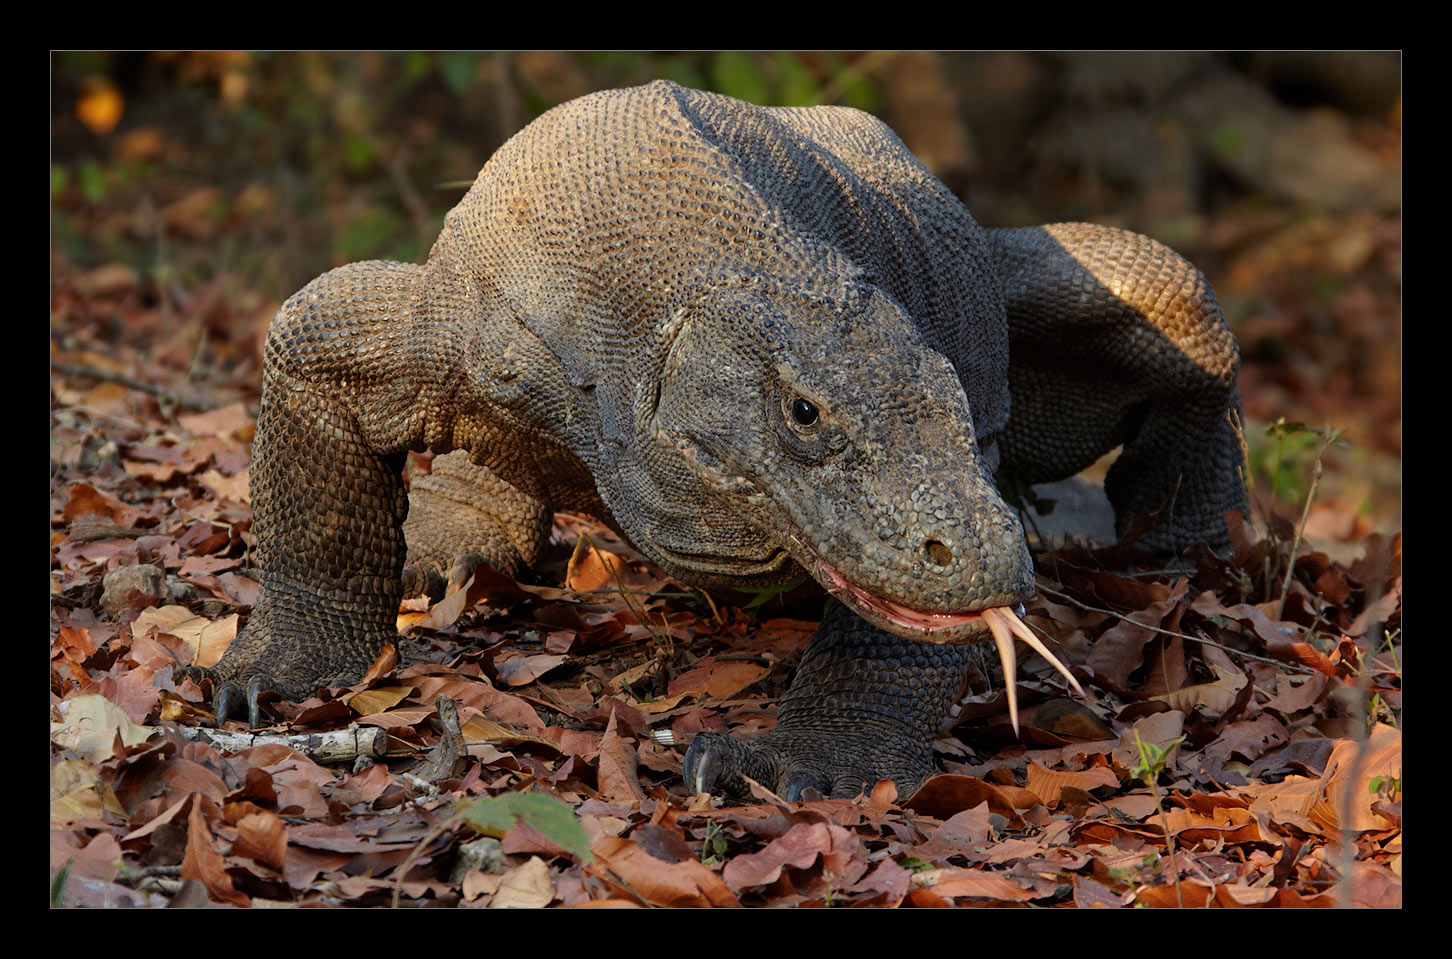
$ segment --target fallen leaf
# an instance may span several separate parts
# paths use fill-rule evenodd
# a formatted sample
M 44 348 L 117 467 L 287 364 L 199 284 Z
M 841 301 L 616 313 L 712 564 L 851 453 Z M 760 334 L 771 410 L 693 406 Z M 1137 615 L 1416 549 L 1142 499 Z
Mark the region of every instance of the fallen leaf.
M 785 835 L 771 841 L 761 852 L 735 856 L 723 866 L 722 879 L 733 892 L 773 883 L 785 868 L 806 869 L 822 858 L 825 872 L 840 874 L 843 865 L 857 849 L 858 841 L 853 833 L 835 824 L 815 822 L 795 824 Z
M 284 822 L 275 814 L 266 810 L 258 810 L 242 817 L 236 824 L 237 836 L 232 849 L 232 855 L 251 858 L 280 870 L 284 868 L 287 845 L 287 831 Z
M 655 857 L 628 838 L 617 836 L 603 836 L 591 845 L 597 861 L 589 870 L 593 874 L 620 887 L 623 894 L 637 896 L 652 905 L 666 907 L 738 906 L 739 902 L 720 876 L 694 858 L 670 864 Z
M 110 784 L 91 763 L 81 760 L 63 760 L 52 765 L 50 779 L 50 817 L 53 824 L 86 819 L 99 820 L 108 813 L 125 818 L 126 811 L 117 798 Z
M 1239 672 L 1226 669 L 1217 664 L 1211 664 L 1217 678 L 1213 682 L 1183 687 L 1160 695 L 1152 696 L 1153 700 L 1167 703 L 1173 709 L 1188 714 L 1197 707 L 1203 707 L 1208 717 L 1217 717 L 1228 711 L 1248 681 L 1245 675 Z
M 499 883 L 498 890 L 488 904 L 489 908 L 542 908 L 555 898 L 555 892 L 548 865 L 539 857 L 533 855 L 527 862 L 505 873 Z
M 114 743 L 118 735 L 125 746 L 136 745 L 146 741 L 154 733 L 151 729 L 135 724 L 122 709 L 102 696 L 93 694 L 78 696 L 63 700 L 54 707 L 61 714 L 63 721 L 51 724 L 51 740 L 95 766 L 112 757 Z
M 1087 791 L 1107 787 L 1117 788 L 1120 784 L 1118 777 L 1109 768 L 1101 766 L 1078 772 L 1049 770 L 1030 760 L 1027 770 L 1026 789 L 1047 806 L 1052 808 L 1058 805 L 1060 794 L 1065 787 L 1073 787 Z
M 95 514 L 111 520 L 122 527 L 137 528 L 147 518 L 145 513 L 127 505 L 115 497 L 101 492 L 87 482 L 78 482 L 71 486 L 68 500 L 62 512 L 63 518 L 68 525 L 80 515 Z
M 965 869 L 945 869 L 922 871 L 914 877 L 914 882 L 918 887 L 946 900 L 958 898 L 1017 903 L 1037 898 L 1041 895 L 1033 889 L 1027 889 L 1002 874 Z
M 1379 776 L 1402 777 L 1401 730 L 1378 723 L 1365 741 L 1343 739 L 1336 743 L 1324 772 L 1301 807 L 1301 812 L 1330 830 L 1349 830 L 1355 832 L 1385 829 L 1391 824 L 1372 810 L 1379 797 L 1370 787 L 1372 779 Z
M 511 687 L 527 685 L 554 668 L 567 661 L 569 657 L 562 655 L 536 655 L 517 657 L 503 661 L 495 660 L 499 679 Z
M 643 801 L 646 797 L 641 787 L 637 773 L 638 763 L 635 748 L 617 733 L 617 714 L 612 712 L 599 748 L 599 787 L 603 796 L 614 801 Z
M 192 651 L 192 663 L 207 668 L 216 664 L 236 637 L 239 619 L 238 614 L 232 614 L 214 622 L 198 616 L 181 606 L 162 606 L 143 611 L 132 624 L 133 636 L 143 636 L 153 627 L 159 631 L 176 637 L 186 643 Z
M 215 840 L 208 821 L 220 817 L 216 805 L 211 799 L 197 795 L 193 800 L 188 820 L 186 850 L 181 864 L 180 875 L 185 879 L 196 879 L 202 882 L 214 899 L 242 906 L 250 905 L 249 897 L 236 889 L 226 869 L 224 858 L 215 846 Z

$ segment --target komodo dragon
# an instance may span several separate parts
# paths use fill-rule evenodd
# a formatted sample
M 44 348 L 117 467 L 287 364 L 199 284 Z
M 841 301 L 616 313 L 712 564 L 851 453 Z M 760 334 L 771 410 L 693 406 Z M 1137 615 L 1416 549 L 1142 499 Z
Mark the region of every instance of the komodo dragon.
M 996 489 L 995 473 L 1034 483 L 1071 475 L 1122 443 L 1105 485 L 1121 530 L 1134 516 L 1154 517 L 1140 544 L 1164 550 L 1200 541 L 1226 545 L 1225 511 L 1243 506 L 1236 345 L 1201 274 L 1152 239 L 1081 222 L 1023 229 L 984 229 L 877 118 L 847 107 L 766 108 L 664 82 L 588 95 L 548 111 L 499 149 L 449 216 L 424 265 L 370 261 L 322 274 L 284 304 L 269 329 L 251 478 L 261 591 L 247 627 L 212 670 L 218 721 L 245 710 L 256 726 L 258 692 L 269 688 L 292 700 L 359 679 L 394 635 L 408 548 L 412 582 L 437 585 L 461 556 L 513 573 L 536 559 L 558 508 L 594 514 L 680 581 L 711 588 L 779 584 L 804 569 L 838 600 L 811 641 L 772 732 L 746 743 L 708 732 L 694 739 L 683 762 L 688 788 L 743 795 L 744 773 L 794 799 L 807 787 L 845 796 L 886 777 L 905 795 L 932 771 L 931 740 L 965 680 L 969 645 L 999 634 L 1011 657 L 1013 610 L 1036 590 L 1022 525 Z M 442 455 L 409 495 L 401 475 L 406 451 L 429 448 Z

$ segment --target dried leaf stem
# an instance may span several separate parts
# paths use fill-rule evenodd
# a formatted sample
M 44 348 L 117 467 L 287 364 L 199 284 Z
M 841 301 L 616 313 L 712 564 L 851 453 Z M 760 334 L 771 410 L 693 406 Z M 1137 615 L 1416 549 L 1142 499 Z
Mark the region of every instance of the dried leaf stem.
M 1101 613 L 1150 631 L 1207 645 L 1220 649 L 1231 655 L 1275 665 L 1286 670 L 1307 673 L 1316 673 L 1315 669 L 1273 658 L 1250 653 L 1222 644 L 1204 637 L 1191 635 L 1140 622 L 1115 611 L 1088 605 L 1067 594 L 1038 583 L 1038 588 L 1043 592 L 1065 601 L 1085 611 Z

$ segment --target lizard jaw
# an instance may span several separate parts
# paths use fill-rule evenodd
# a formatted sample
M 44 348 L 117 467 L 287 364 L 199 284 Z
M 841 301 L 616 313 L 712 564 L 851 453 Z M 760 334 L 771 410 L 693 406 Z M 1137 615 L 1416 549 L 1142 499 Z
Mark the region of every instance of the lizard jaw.
M 911 631 L 911 638 L 937 643 L 962 644 L 982 641 L 982 627 L 986 626 L 996 645 L 1003 669 L 1010 719 L 1016 736 L 1019 732 L 1016 686 L 1016 655 L 1014 639 L 1020 639 L 1046 659 L 1068 682 L 1081 697 L 1085 694 L 1076 678 L 1020 618 L 1024 607 L 996 606 L 960 613 L 947 613 L 917 610 L 877 596 L 849 581 L 830 565 L 818 559 L 819 566 L 833 586 L 829 590 L 866 619 L 881 625 L 884 619 L 899 627 Z
M 886 620 L 902 629 L 911 631 L 911 638 L 942 644 L 971 643 L 981 641 L 985 622 L 980 611 L 952 613 L 917 610 L 877 596 L 848 580 L 836 569 L 819 559 L 819 567 L 830 583 L 829 592 L 837 596 L 870 621 Z

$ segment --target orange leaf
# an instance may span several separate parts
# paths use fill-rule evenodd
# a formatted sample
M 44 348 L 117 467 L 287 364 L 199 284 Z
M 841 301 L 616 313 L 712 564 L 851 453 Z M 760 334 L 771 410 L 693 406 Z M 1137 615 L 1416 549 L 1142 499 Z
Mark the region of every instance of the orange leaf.
M 1248 681 L 1245 675 L 1212 663 L 1211 667 L 1218 678 L 1213 682 L 1188 686 L 1150 698 L 1167 703 L 1173 709 L 1188 715 L 1197 706 L 1203 706 L 1208 713 L 1218 717 L 1228 711 Z
M 76 114 L 85 126 L 98 136 L 104 136 L 110 133 L 117 125 L 124 111 L 124 99 L 121 93 L 109 84 L 90 78 L 86 78 L 93 81 L 87 84 L 88 90 L 76 104 Z
M 783 835 L 771 841 L 761 852 L 735 856 L 722 869 L 722 878 L 733 891 L 769 884 L 776 881 L 784 868 L 807 869 L 820 857 L 824 862 L 824 871 L 840 876 L 845 865 L 859 849 L 859 842 L 855 834 L 830 822 L 796 823 Z
M 695 859 L 672 863 L 655 858 L 629 839 L 617 836 L 603 836 L 592 844 L 591 849 L 598 861 L 587 870 L 608 881 L 617 878 L 625 883 L 630 890 L 652 905 L 667 907 L 739 906 L 737 899 L 717 874 Z
M 1073 787 L 1088 791 L 1105 786 L 1116 787 L 1120 785 L 1118 778 L 1109 768 L 1100 766 L 1080 772 L 1050 770 L 1031 760 L 1027 770 L 1026 789 L 1047 806 L 1053 807 L 1059 802 L 1060 794 L 1065 787 Z
M 608 799 L 618 801 L 640 801 L 646 798 L 637 774 L 638 763 L 635 748 L 617 733 L 617 714 L 612 711 L 599 747 L 599 786 L 601 794 Z
M 1373 778 L 1379 776 L 1402 777 L 1401 734 L 1396 728 L 1379 723 L 1364 742 L 1348 739 L 1338 740 L 1314 791 L 1306 798 L 1301 811 L 1329 830 L 1371 831 L 1388 829 L 1391 824 L 1371 810 L 1378 797 L 1369 787 Z M 1354 766 L 1357 772 L 1356 780 L 1351 779 Z M 1358 764 L 1357 751 L 1363 751 Z
M 284 857 L 287 846 L 286 825 L 276 814 L 264 809 L 245 816 L 236 823 L 237 838 L 233 845 L 232 853 L 265 863 L 279 870 L 284 869 Z
M 219 811 L 211 799 L 199 795 L 194 797 L 188 821 L 187 842 L 180 871 L 182 878 L 196 878 L 204 884 L 215 899 L 241 906 L 251 905 L 249 897 L 235 888 L 226 870 L 223 855 L 217 850 L 208 819 L 219 817 Z

